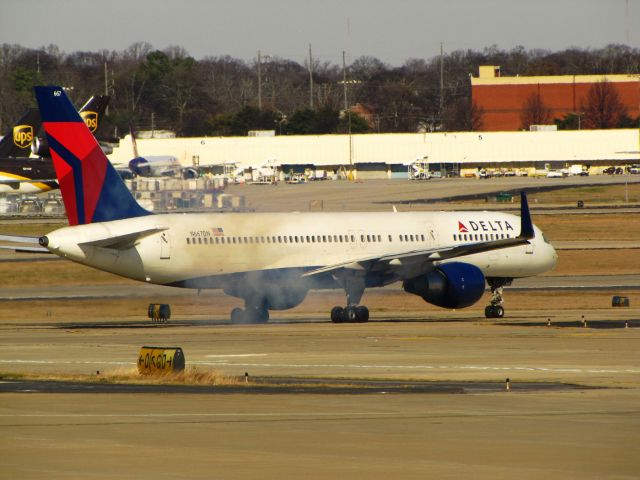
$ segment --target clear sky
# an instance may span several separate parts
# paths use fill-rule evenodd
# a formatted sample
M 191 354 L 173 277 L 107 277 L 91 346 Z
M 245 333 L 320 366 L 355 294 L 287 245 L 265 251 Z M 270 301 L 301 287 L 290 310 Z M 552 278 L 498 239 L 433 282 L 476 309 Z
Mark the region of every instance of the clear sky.
M 446 53 L 461 49 L 481 50 L 493 44 L 505 50 L 521 45 L 528 49 L 560 50 L 568 47 L 599 48 L 611 43 L 620 43 L 640 48 L 640 0 L 315 0 L 181 0 L 0 0 L 0 42 L 35 48 L 54 44 L 67 53 L 79 50 L 123 50 L 136 41 L 146 41 L 158 49 L 176 45 L 183 47 L 194 57 L 228 55 L 251 62 L 259 49 L 264 54 L 304 62 L 311 43 L 315 59 L 340 64 L 343 49 L 351 60 L 366 54 L 394 66 L 402 65 L 409 58 L 431 58 L 439 54 L 441 41 Z

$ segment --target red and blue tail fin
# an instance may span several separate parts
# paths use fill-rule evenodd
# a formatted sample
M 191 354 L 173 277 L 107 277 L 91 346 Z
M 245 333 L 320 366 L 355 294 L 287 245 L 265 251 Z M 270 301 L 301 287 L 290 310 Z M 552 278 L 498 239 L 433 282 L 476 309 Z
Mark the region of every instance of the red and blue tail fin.
M 84 224 L 144 216 L 152 214 L 142 208 L 133 197 L 61 87 L 55 86 L 35 87 L 35 92 L 55 169 L 70 225 Z

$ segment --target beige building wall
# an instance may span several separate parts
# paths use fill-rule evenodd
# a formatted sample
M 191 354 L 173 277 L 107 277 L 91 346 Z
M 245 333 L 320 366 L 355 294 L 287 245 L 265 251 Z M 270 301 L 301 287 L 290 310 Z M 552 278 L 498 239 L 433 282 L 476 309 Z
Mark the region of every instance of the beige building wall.
M 311 164 L 320 167 L 363 163 L 408 164 L 421 157 L 428 156 L 430 162 L 456 163 L 515 162 L 549 161 L 582 162 L 606 161 L 640 163 L 640 133 L 638 129 L 616 129 L 616 130 L 529 132 L 476 132 L 405 134 L 329 135 L 309 136 L 241 137 L 214 137 L 137 140 L 139 153 L 143 155 L 174 155 L 185 166 L 192 166 L 193 157 L 199 157 L 200 165 L 235 163 L 239 165 L 258 167 L 273 159 L 276 165 Z M 133 156 L 130 135 L 123 139 L 110 157 L 114 164 L 126 164 Z

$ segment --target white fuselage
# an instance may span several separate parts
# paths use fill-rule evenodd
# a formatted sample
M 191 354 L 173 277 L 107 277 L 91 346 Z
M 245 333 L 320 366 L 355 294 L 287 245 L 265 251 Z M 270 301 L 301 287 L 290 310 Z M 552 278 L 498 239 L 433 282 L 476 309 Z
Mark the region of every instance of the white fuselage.
M 520 229 L 520 218 L 510 214 L 486 212 L 422 212 L 418 213 L 266 213 L 174 214 L 156 215 L 63 228 L 48 234 L 48 247 L 53 253 L 77 262 L 126 277 L 156 284 L 174 284 L 194 279 L 208 278 L 209 282 L 201 285 L 191 284 L 193 288 L 216 287 L 215 279 L 238 273 L 282 269 L 299 269 L 308 270 L 363 259 L 456 245 L 516 237 Z M 557 259 L 556 251 L 544 238 L 541 231 L 535 226 L 535 235 L 530 244 L 459 257 L 454 260 L 477 265 L 486 277 L 516 278 L 537 275 L 553 268 Z M 163 230 L 139 239 L 135 244 L 126 248 L 107 248 L 80 244 L 153 229 Z M 404 278 L 424 273 L 424 262 L 397 263 L 398 273 Z

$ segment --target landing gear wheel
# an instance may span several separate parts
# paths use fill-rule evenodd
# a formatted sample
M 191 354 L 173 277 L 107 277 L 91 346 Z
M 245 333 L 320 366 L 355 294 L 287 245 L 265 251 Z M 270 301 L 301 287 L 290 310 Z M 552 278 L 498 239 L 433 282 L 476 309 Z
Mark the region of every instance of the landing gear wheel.
M 330 317 L 333 323 L 364 323 L 369 321 L 369 309 L 365 306 L 352 306 L 342 307 L 337 306 L 332 309 Z
M 344 314 L 344 310 L 341 306 L 336 306 L 332 308 L 330 316 L 332 322 L 335 323 L 341 323 L 343 322 Z
M 347 306 L 344 310 L 344 312 L 343 317 L 345 322 L 350 323 L 355 323 L 358 321 L 357 312 L 357 308 L 354 306 Z
M 369 311 L 367 307 L 365 306 L 359 306 L 357 307 L 356 308 L 356 317 L 358 322 L 360 323 L 364 323 L 368 322 L 369 318 Z
M 244 310 L 240 308 L 234 308 L 231 313 L 231 324 L 244 324 L 263 323 L 267 323 L 269 319 L 269 310 L 255 307 L 248 307 Z
M 243 309 L 236 307 L 231 312 L 231 323 L 234 324 L 241 324 L 246 323 L 245 320 L 245 313 Z
M 485 308 L 485 317 L 488 318 L 503 318 L 504 316 L 504 309 L 502 306 L 498 305 L 490 305 Z

